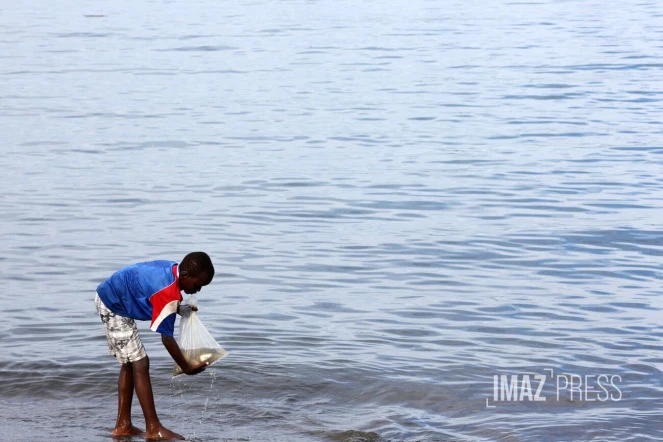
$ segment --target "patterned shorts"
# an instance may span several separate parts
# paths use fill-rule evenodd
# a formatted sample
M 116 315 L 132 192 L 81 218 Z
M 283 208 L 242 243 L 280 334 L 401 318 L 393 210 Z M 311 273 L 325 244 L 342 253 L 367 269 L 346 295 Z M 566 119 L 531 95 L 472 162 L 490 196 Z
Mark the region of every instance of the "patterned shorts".
M 101 300 L 97 294 L 95 298 L 95 302 L 97 310 L 104 325 L 110 354 L 116 357 L 118 361 L 123 364 L 139 360 L 147 356 L 145 349 L 140 339 L 134 319 L 129 318 L 117 315 L 108 309 Z

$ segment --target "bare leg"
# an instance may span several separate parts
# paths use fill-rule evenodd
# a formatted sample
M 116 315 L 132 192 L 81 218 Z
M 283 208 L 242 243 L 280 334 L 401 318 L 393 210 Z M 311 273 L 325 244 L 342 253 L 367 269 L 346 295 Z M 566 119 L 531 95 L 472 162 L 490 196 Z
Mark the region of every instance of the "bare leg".
M 122 364 L 118 381 L 118 413 L 116 425 L 112 433 L 113 435 L 120 436 L 140 435 L 144 432 L 132 425 L 131 414 L 131 408 L 134 389 L 134 385 L 133 372 L 131 364 Z
M 146 355 L 146 357 L 132 363 L 133 377 L 135 384 L 135 390 L 144 414 L 146 425 L 146 431 L 145 436 L 147 439 L 168 440 L 184 440 L 184 437 L 167 429 L 161 425 L 156 412 L 149 372 L 149 359 Z

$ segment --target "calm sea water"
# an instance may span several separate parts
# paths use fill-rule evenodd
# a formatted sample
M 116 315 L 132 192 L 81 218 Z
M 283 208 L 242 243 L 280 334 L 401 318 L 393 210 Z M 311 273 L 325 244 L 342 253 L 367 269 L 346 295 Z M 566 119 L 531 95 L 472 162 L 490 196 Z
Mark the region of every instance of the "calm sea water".
M 188 251 L 207 250 L 217 267 L 216 279 L 200 293 L 201 318 L 230 355 L 201 376 L 171 380 L 172 361 L 146 322 L 140 328 L 151 359 L 157 408 L 165 425 L 198 441 L 639 441 L 663 439 L 662 275 L 661 201 L 663 197 L 663 6 L 657 1 L 287 1 L 3 2 L 0 6 L 0 130 L 1 204 L 0 439 L 10 441 L 107 441 L 115 419 L 117 363 L 106 354 L 105 336 L 92 302 L 97 284 L 122 266 L 150 259 L 180 260 Z M 501 376 L 516 376 L 518 400 L 500 400 Z M 534 394 L 544 374 L 540 402 L 527 395 L 526 376 Z M 144 425 L 135 400 L 135 424 Z

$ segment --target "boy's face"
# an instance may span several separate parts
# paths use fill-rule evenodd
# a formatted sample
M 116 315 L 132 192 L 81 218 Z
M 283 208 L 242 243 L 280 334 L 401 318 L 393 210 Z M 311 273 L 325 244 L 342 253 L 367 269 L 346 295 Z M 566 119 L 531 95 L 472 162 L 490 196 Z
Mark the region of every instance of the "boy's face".
M 211 282 L 211 278 L 205 273 L 201 273 L 195 277 L 191 276 L 187 271 L 183 271 L 180 275 L 179 280 L 179 289 L 187 294 L 194 294 L 200 291 L 203 286 L 207 286 Z

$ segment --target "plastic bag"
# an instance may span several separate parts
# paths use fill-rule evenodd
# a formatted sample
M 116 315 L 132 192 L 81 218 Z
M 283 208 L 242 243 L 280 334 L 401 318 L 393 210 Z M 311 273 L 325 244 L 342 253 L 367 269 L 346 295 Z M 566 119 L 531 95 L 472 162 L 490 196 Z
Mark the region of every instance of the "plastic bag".
M 207 361 L 211 365 L 219 359 L 224 357 L 228 354 L 216 341 L 207 330 L 199 319 L 195 311 L 191 311 L 191 307 L 197 306 L 197 300 L 194 296 L 190 296 L 180 307 L 181 317 L 179 329 L 178 344 L 186 360 L 193 366 L 198 366 Z M 176 362 L 173 371 L 173 376 L 177 376 L 184 373 Z

